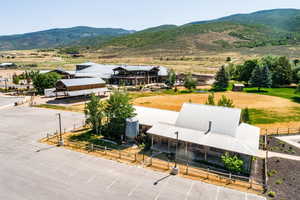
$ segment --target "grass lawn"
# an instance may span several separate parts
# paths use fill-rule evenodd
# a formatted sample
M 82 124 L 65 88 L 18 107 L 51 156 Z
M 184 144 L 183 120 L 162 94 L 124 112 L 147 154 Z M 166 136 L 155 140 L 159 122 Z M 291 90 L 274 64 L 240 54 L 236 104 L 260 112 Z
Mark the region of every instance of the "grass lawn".
M 278 123 L 291 122 L 295 122 L 300 121 L 300 107 L 294 107 L 292 108 L 291 108 L 289 113 L 287 114 L 283 114 L 279 112 L 272 111 L 265 109 L 249 109 L 250 119 L 251 124 L 269 124 Z
M 255 93 L 265 95 L 275 96 L 285 98 L 297 103 L 300 103 L 300 94 L 295 94 L 295 88 L 261 88 L 261 89 L 260 93 L 257 89 L 258 88 L 245 88 L 244 91 L 248 93 Z

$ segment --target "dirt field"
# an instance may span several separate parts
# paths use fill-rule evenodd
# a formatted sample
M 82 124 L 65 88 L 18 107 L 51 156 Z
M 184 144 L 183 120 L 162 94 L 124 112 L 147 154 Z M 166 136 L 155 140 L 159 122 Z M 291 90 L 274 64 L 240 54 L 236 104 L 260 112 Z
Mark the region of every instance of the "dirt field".
M 264 95 L 252 94 L 236 92 L 227 92 L 223 93 L 216 93 L 215 95 L 216 101 L 223 95 L 233 100 L 235 107 L 242 108 L 246 108 L 246 107 L 250 108 L 265 109 L 273 109 L 281 112 L 288 111 L 288 108 L 295 107 L 299 107 L 300 105 L 296 103 L 290 101 L 290 100 L 277 97 L 268 96 Z M 209 94 L 187 94 L 183 95 L 165 96 L 160 96 L 144 97 L 136 99 L 133 103 L 136 105 L 170 110 L 179 111 L 183 103 L 188 102 L 203 104 L 205 103 Z
M 14 70 L 16 69 L 12 70 L 4 70 L 0 69 L 0 77 L 5 78 L 10 78 L 14 75 L 12 74 L 16 74 L 18 75 L 24 72 L 23 70 Z

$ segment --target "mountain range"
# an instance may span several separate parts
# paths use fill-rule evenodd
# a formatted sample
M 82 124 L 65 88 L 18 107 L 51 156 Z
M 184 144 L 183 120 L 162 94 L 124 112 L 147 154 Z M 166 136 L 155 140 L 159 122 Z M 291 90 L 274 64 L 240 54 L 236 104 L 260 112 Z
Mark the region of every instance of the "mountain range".
M 49 48 L 69 46 L 74 46 L 79 48 L 88 47 L 110 53 L 114 52 L 121 53 L 128 53 L 137 54 L 141 52 L 145 53 L 155 51 L 165 52 L 166 51 L 195 51 L 225 49 L 233 49 L 243 47 L 250 48 L 262 46 L 271 46 L 291 44 L 296 44 L 300 42 L 300 10 L 296 9 L 276 9 L 260 11 L 248 14 L 237 14 L 213 20 L 192 22 L 180 26 L 172 25 L 163 25 L 146 29 L 141 31 L 105 28 L 78 27 L 63 29 L 55 29 L 18 35 L 4 36 L 0 36 L 0 50 L 22 49 L 43 48 Z

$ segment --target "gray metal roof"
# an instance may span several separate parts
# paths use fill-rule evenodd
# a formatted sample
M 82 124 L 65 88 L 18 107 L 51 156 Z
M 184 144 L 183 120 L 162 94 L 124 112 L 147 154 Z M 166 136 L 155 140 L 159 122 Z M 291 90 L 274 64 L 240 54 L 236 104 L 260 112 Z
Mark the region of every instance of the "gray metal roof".
M 58 82 L 62 82 L 65 86 L 69 87 L 74 86 L 91 85 L 97 84 L 101 84 L 105 83 L 105 81 L 99 78 L 76 78 L 74 79 L 62 79 Z
M 152 126 L 146 133 L 176 139 L 175 131 L 179 131 L 179 140 L 208 146 L 249 155 L 256 156 L 258 151 L 260 128 L 246 124 L 245 123 L 239 124 L 241 109 L 195 104 L 185 103 L 180 112 L 176 112 L 164 110 L 139 107 L 135 107 L 136 109 L 137 117 L 141 124 Z M 212 121 L 211 131 L 207 134 L 205 134 L 208 129 L 209 121 Z
M 158 74 L 161 76 L 167 76 L 168 74 L 168 69 L 164 67 L 158 66 L 133 66 L 117 65 L 97 64 L 92 62 L 89 62 L 80 64 L 77 65 L 90 66 L 86 68 L 81 70 L 76 71 L 75 76 L 78 77 L 97 77 L 105 79 L 109 79 L 113 74 L 114 73 L 114 69 L 121 67 L 125 69 L 130 71 L 143 70 L 150 70 L 156 67 L 160 69 L 159 70 Z

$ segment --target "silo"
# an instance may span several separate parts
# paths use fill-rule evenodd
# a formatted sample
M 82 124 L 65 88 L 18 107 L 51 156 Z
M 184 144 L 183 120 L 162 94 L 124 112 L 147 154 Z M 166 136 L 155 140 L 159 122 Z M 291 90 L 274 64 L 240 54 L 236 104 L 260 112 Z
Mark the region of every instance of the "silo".
M 132 140 L 136 138 L 138 136 L 139 132 L 139 122 L 137 118 L 130 118 L 126 119 L 126 136 L 127 138 Z

